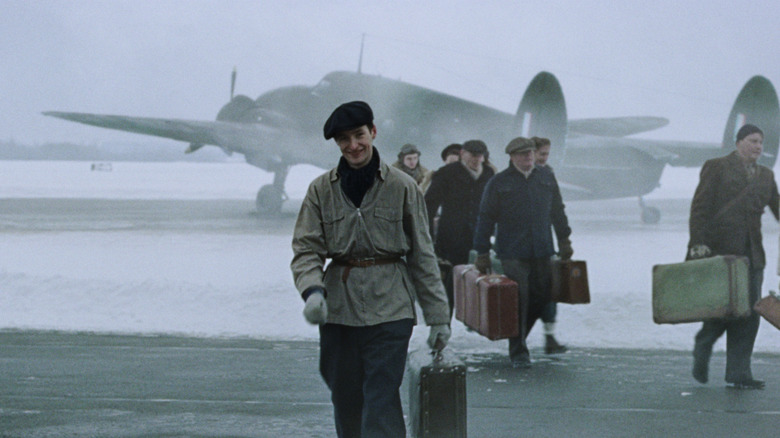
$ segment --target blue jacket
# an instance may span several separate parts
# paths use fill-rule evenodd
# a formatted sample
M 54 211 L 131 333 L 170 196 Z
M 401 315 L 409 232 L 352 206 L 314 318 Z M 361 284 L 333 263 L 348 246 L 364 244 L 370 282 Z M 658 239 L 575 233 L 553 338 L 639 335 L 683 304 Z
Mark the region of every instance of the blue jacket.
M 495 249 L 498 259 L 515 259 L 548 258 L 555 253 L 552 236 L 551 227 L 555 229 L 558 240 L 567 239 L 571 233 L 557 181 L 551 170 L 543 167 L 535 167 L 528 179 L 510 163 L 508 168 L 494 176 L 487 184 L 482 196 L 473 247 L 480 254 L 488 253 L 491 246 L 490 237 L 496 229 Z

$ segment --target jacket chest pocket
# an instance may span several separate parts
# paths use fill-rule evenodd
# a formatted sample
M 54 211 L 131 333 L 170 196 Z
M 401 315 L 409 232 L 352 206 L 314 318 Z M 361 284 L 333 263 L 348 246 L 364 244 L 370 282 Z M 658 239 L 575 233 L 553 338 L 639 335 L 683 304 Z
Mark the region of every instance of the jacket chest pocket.
M 373 214 L 373 223 L 370 231 L 373 243 L 377 249 L 382 249 L 394 252 L 400 249 L 402 244 L 399 240 L 403 239 L 402 210 L 398 208 L 386 207 L 375 207 Z
M 322 224 L 327 248 L 329 252 L 338 252 L 346 247 L 346 239 L 352 234 L 345 231 L 345 211 L 323 210 L 323 215 Z

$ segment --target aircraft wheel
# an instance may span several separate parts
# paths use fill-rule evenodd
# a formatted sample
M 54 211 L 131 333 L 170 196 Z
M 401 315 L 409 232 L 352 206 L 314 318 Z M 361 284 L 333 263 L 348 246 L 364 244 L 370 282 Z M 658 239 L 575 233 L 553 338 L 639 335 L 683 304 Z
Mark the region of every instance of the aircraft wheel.
M 277 214 L 281 212 L 281 208 L 285 197 L 283 191 L 272 185 L 265 185 L 258 191 L 256 199 L 256 208 L 258 213 L 266 215 Z
M 661 213 L 659 209 L 655 207 L 643 207 L 641 213 L 641 219 L 643 223 L 648 224 L 655 224 L 659 223 L 661 217 Z

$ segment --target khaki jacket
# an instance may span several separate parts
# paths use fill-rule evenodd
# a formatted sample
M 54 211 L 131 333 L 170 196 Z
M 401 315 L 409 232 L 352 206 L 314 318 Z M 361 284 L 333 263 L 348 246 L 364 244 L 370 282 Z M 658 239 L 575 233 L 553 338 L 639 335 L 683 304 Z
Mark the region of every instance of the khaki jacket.
M 749 180 L 747 170 L 736 151 L 726 156 L 709 160 L 703 165 L 700 175 L 700 181 L 693 198 L 689 223 L 690 233 L 689 248 L 701 244 L 707 245 L 715 255 L 737 255 L 746 256 L 750 259 L 752 268 L 762 270 L 765 266 L 765 255 L 762 243 L 761 217 L 767 205 L 777 220 L 778 216 L 778 191 L 772 170 L 758 164 L 755 176 Z
M 294 231 L 292 245 L 294 255 L 291 266 L 296 287 L 301 294 L 312 286 L 324 287 L 327 292 L 328 317 L 326 322 L 354 326 L 366 326 L 408 318 L 415 318 L 414 298 L 419 301 L 427 325 L 450 323 L 449 309 L 428 229 L 428 221 L 423 195 L 413 180 L 403 172 L 380 162 L 377 178 L 364 197 L 360 208 L 356 208 L 341 190 L 338 172 L 335 168 L 315 179 L 310 185 L 301 207 Z M 347 260 L 404 257 L 401 262 L 363 267 L 351 267 L 345 283 L 341 277 L 346 266 L 336 263 L 325 264 L 327 260 Z

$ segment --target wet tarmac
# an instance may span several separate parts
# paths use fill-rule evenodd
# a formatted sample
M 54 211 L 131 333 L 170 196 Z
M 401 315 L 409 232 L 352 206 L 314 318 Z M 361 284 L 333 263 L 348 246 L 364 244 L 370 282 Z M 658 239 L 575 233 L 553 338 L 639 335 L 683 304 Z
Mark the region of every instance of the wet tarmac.
M 160 336 L 129 336 L 27 331 L 0 331 L 0 437 L 335 437 L 329 395 L 317 372 L 318 348 L 315 342 L 287 342 L 250 339 L 225 339 Z M 464 354 L 454 350 L 467 365 L 468 437 L 652 437 L 685 436 L 728 437 L 738 436 L 775 437 L 780 423 L 780 379 L 776 370 L 780 355 L 754 354 L 754 375 L 767 381 L 766 390 L 739 390 L 728 388 L 723 381 L 724 354 L 714 354 L 709 385 L 699 385 L 690 376 L 691 357 L 688 352 L 655 350 L 575 349 L 560 356 L 546 356 L 533 349 L 534 363 L 530 369 L 514 369 L 502 354 Z M 406 413 L 408 396 L 405 383 L 401 393 Z

